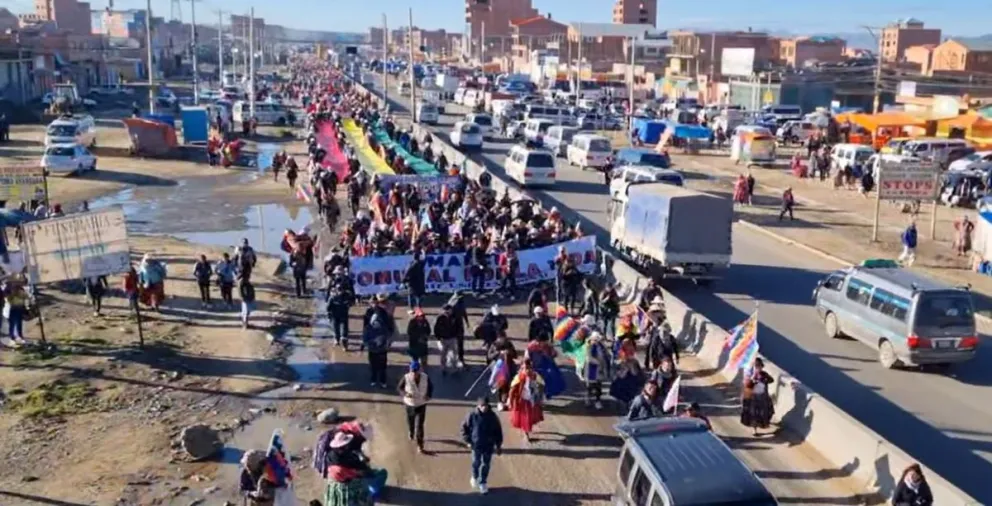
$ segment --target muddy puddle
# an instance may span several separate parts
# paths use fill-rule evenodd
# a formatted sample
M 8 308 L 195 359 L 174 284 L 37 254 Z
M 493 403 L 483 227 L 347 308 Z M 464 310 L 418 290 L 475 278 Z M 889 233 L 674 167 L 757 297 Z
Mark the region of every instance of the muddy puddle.
M 127 217 L 129 233 L 169 235 L 195 243 L 221 247 L 232 247 L 241 243 L 246 237 L 257 251 L 277 255 L 282 254 L 280 246 L 285 229 L 298 230 L 312 223 L 314 217 L 307 206 L 286 206 L 278 204 L 249 205 L 226 202 L 216 198 L 215 191 L 225 186 L 244 184 L 258 176 L 254 173 L 227 173 L 220 175 L 183 179 L 173 186 L 149 187 L 131 187 L 89 203 L 93 210 L 117 205 L 122 206 Z

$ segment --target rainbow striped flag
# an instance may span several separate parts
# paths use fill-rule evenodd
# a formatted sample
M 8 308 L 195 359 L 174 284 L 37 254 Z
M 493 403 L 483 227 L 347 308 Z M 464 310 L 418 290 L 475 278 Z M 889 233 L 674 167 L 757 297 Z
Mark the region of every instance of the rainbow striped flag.
M 302 182 L 297 184 L 296 193 L 298 199 L 307 203 L 311 203 L 313 199 L 313 190 L 307 182 Z
M 570 339 L 575 333 L 581 325 L 580 321 L 568 314 L 567 310 L 560 305 L 556 310 L 556 322 L 554 332 L 554 339 L 556 343 L 561 343 Z
M 735 329 L 728 339 L 729 354 L 727 363 L 725 366 L 725 372 L 729 374 L 736 374 L 736 370 L 745 370 L 750 368 L 754 362 L 759 350 L 759 345 L 757 339 L 757 329 L 758 319 L 756 310 L 751 316 Z
M 288 455 L 285 450 L 281 430 L 277 428 L 272 435 L 266 457 L 264 471 L 268 480 L 274 484 L 276 488 L 288 486 L 293 480 L 292 472 Z

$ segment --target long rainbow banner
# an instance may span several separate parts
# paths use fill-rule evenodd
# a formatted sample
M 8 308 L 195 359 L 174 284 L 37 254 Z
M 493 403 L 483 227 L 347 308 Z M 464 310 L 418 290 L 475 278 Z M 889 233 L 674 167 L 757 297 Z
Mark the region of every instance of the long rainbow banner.
M 351 118 L 345 118 L 342 122 L 342 127 L 346 137 L 355 149 L 363 166 L 369 168 L 376 173 L 385 174 L 393 174 L 395 173 L 389 165 L 371 148 L 366 140 L 362 131 Z

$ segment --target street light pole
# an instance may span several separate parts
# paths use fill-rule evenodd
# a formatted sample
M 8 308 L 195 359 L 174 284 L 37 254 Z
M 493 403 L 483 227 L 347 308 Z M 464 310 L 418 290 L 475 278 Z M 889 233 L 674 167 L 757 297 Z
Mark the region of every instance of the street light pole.
M 218 17 L 218 81 L 223 87 L 224 60 L 223 43 L 223 11 L 219 10 L 217 11 Z
M 146 20 L 146 37 L 147 55 L 148 87 L 149 113 L 154 115 L 155 109 L 154 78 L 152 40 L 152 19 L 151 0 L 146 0 L 147 15 Z
M 414 123 L 418 123 L 418 116 L 416 112 L 416 82 L 414 68 L 415 64 L 414 55 L 413 18 L 412 13 L 412 7 L 409 10 L 409 48 L 410 54 L 409 69 L 409 73 L 411 97 L 411 107 L 412 119 Z
M 197 33 L 195 11 L 195 4 L 197 0 L 190 0 L 191 6 L 191 21 L 192 55 L 193 77 L 193 88 L 194 104 L 199 105 L 199 88 L 197 46 Z
M 386 13 L 382 14 L 383 30 L 383 58 L 381 63 L 383 79 L 383 104 L 385 107 L 388 103 L 388 80 L 387 63 L 389 51 L 389 36 Z
M 248 32 L 248 55 L 249 90 L 250 94 L 249 99 L 251 117 L 254 118 L 256 113 L 255 68 L 254 39 L 254 8 L 250 8 Z
M 631 52 L 629 70 L 630 74 L 628 86 L 628 109 L 629 131 L 633 131 L 634 115 L 634 92 L 635 70 L 635 63 L 636 41 L 636 37 L 631 37 L 629 47 Z
M 882 38 L 876 35 L 873 27 L 867 26 L 861 26 L 877 41 L 878 51 L 876 57 L 876 65 L 874 71 L 873 98 L 873 114 L 878 114 L 880 107 L 881 75 L 883 53 Z

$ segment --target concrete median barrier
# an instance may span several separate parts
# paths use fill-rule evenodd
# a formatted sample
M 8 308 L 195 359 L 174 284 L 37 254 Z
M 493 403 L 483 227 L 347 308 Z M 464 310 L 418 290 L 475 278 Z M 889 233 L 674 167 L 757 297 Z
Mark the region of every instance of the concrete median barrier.
M 811 445 L 837 469 L 842 469 L 864 485 L 857 492 L 867 504 L 873 504 L 891 497 L 904 469 L 917 461 L 872 430 L 802 384 L 784 369 L 766 360 L 765 370 L 776 380 L 771 391 L 774 399 L 776 418 L 788 441 L 796 443 L 803 441 Z M 723 370 L 727 357 L 726 345 L 728 333 L 669 292 L 664 290 L 667 316 L 682 348 L 692 353 L 725 383 L 739 383 L 738 372 L 728 373 Z M 620 296 L 628 303 L 635 301 L 638 294 L 647 285 L 648 279 L 627 262 L 601 251 L 609 268 L 607 274 L 611 281 L 617 283 Z M 922 467 L 934 496 L 934 504 L 945 506 L 975 506 L 982 504 L 933 471 Z M 469 178 L 476 179 L 485 170 L 483 166 L 467 158 L 445 139 L 415 124 L 412 129 L 418 140 L 430 134 L 436 151 L 440 149 L 450 161 L 461 166 Z M 493 190 L 502 193 L 507 187 L 512 199 L 526 198 L 542 204 L 541 200 L 529 195 L 490 172 Z M 372 92 L 380 101 L 382 96 Z

